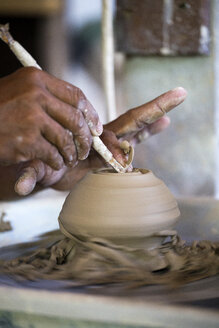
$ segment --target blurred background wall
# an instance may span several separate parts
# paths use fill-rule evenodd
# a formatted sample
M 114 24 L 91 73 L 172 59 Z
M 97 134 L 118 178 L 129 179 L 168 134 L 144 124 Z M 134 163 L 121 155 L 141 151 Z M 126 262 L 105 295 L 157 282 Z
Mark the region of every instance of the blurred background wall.
M 117 0 L 120 5 L 117 22 L 121 21 L 123 25 L 117 26 L 119 35 L 118 47 L 127 53 L 128 57 L 124 64 L 123 83 L 121 83 L 124 100 L 128 107 L 133 107 L 153 98 L 162 93 L 177 86 L 183 86 L 188 92 L 188 97 L 183 104 L 169 114 L 172 124 L 168 130 L 159 135 L 155 136 L 138 147 L 136 154 L 135 161 L 137 167 L 142 166 L 152 169 L 156 175 L 162 177 L 176 195 L 214 195 L 217 178 L 216 166 L 217 138 L 216 132 L 219 127 L 215 127 L 215 117 L 217 109 L 215 105 L 215 64 L 218 59 L 215 55 L 216 33 L 214 18 L 218 19 L 218 1 L 197 0 L 183 1 L 178 0 L 154 1 L 152 6 L 149 1 L 145 1 L 145 8 L 142 1 L 140 11 L 136 12 L 133 1 Z M 137 27 L 133 27 L 135 22 Z M 136 35 L 140 35 L 139 40 Z
M 6 0 L 0 0 L 0 18 L 1 24 L 10 23 L 10 29 L 15 39 L 19 41 L 37 60 L 41 66 L 51 73 L 61 77 L 66 66 L 68 53 L 67 49 L 66 16 L 66 5 L 64 0 Z M 12 53 L 8 49 L 7 45 L 2 42 L 0 44 L 1 59 L 0 72 L 0 76 L 6 75 L 21 67 L 21 65 Z
M 218 195 L 219 158 L 218 145 L 219 124 L 217 102 L 218 64 L 219 58 L 217 54 L 218 38 L 217 32 L 219 7 L 218 0 L 189 0 L 185 1 L 173 0 L 157 0 L 152 2 L 148 0 L 118 1 L 115 5 L 115 40 L 117 40 L 115 57 L 117 108 L 118 114 L 148 101 L 162 93 L 178 86 L 182 86 L 188 90 L 187 101 L 169 114 L 172 125 L 161 134 L 152 137 L 136 148 L 135 166 L 149 168 L 159 177 L 163 179 L 173 192 L 177 195 L 211 196 Z M 104 98 L 102 90 L 101 69 L 101 47 L 100 32 L 101 0 L 44 0 L 39 1 L 29 0 L 0 0 L 0 15 L 2 23 L 10 22 L 13 35 L 32 53 L 43 68 L 55 75 L 65 79 L 81 88 L 96 108 L 103 122 L 106 121 Z M 0 43 L 1 56 L 0 75 L 3 76 L 12 72 L 20 66 L 6 46 Z M 143 2 L 156 4 L 147 9 L 148 15 L 142 15 L 146 25 L 138 24 L 140 19 L 131 23 Z M 140 43 L 149 42 L 144 53 L 131 43 L 133 36 L 140 36 Z M 130 25 L 133 35 L 121 38 L 123 32 L 130 31 Z M 175 40 L 182 40 L 182 44 Z

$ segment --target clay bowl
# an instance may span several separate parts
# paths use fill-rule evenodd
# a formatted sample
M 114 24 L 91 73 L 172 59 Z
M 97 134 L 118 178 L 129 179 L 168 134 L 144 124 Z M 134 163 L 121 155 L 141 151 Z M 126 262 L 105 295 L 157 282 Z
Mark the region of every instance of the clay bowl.
M 153 235 L 164 230 L 172 229 L 180 214 L 176 201 L 166 185 L 150 171 L 141 169 L 137 172 L 125 173 L 115 173 L 107 170 L 95 172 L 89 174 L 75 186 L 66 199 L 60 214 L 59 219 L 66 230 L 74 234 L 81 234 L 85 233 L 95 237 L 105 238 L 117 244 L 135 247 L 153 248 L 161 243 L 164 237 L 157 237 Z

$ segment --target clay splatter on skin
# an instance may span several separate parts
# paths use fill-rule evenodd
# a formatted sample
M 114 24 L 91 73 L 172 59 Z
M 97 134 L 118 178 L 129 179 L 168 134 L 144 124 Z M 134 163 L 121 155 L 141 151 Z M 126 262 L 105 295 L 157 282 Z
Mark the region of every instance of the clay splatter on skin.
M 25 66 L 32 66 L 37 68 L 41 70 L 41 68 L 34 59 L 26 50 L 21 44 L 14 40 L 12 36 L 9 31 L 9 25 L 7 24 L 5 25 L 0 25 L 0 37 L 3 41 L 7 43 L 12 51 L 21 63 Z M 101 131 L 99 132 L 94 129 L 94 123 L 86 118 L 87 124 L 91 131 L 94 136 L 92 145 L 95 150 L 118 172 L 125 172 L 129 168 L 128 166 L 124 168 L 121 164 L 117 162 L 112 153 L 106 147 L 98 136 L 102 133 L 102 125 L 100 121 L 96 128 Z M 78 146 L 78 154 L 80 154 L 80 145 L 79 143 L 75 145 Z M 87 114 L 88 110 L 86 107 L 84 113 Z M 110 160 L 108 159 L 110 156 Z M 71 162 L 71 160 L 68 161 Z M 96 135 L 97 132 L 97 137 Z

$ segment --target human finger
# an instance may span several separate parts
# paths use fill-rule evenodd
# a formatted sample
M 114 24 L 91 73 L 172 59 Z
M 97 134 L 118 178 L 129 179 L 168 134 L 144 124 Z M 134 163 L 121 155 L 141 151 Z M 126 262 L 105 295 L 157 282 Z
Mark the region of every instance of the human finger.
M 63 158 L 62 157 L 55 146 L 51 145 L 45 138 L 41 137 L 38 142 L 37 145 L 34 146 L 34 152 L 32 157 L 31 158 L 31 154 L 28 159 L 39 159 L 45 163 L 55 170 L 58 170 L 62 168 L 64 164 Z
M 37 175 L 35 169 L 31 167 L 28 167 L 23 170 L 15 184 L 14 189 L 17 194 L 21 196 L 25 196 L 31 193 L 34 189 L 36 185 L 37 179 Z
M 21 139 L 21 141 L 19 140 L 17 144 L 17 148 L 11 147 L 13 151 L 10 153 L 14 153 L 13 157 L 15 158 L 14 162 L 18 164 L 19 163 L 23 163 L 31 160 L 38 159 L 42 160 L 44 163 L 48 165 L 55 170 L 57 170 L 61 169 L 64 164 L 63 158 L 62 157 L 57 148 L 54 146 L 49 142 L 39 133 L 36 138 L 35 140 L 31 141 L 31 134 L 29 138 L 24 137 L 26 140 Z M 9 163 L 9 164 L 13 164 L 12 159 Z
M 48 141 L 52 144 L 55 145 L 59 152 L 63 157 L 66 165 L 69 166 L 74 166 L 77 162 L 77 153 L 75 145 L 73 140 L 73 136 L 72 132 L 67 129 L 64 128 L 50 117 L 48 117 L 45 121 L 42 128 L 41 132 L 46 139 Z
M 182 103 L 186 97 L 187 93 L 185 89 L 181 87 L 178 87 L 163 94 L 150 102 L 136 108 L 132 109 L 128 111 L 112 122 L 106 125 L 106 128 L 114 132 L 118 136 L 116 137 L 121 137 L 127 134 L 136 132 L 144 128 L 145 124 L 151 124 L 153 123 L 162 117 L 168 112 L 175 107 Z
M 134 134 L 131 135 L 130 138 L 128 138 L 132 145 L 133 146 L 144 141 L 150 137 L 152 135 L 160 133 L 168 127 L 170 123 L 170 118 L 167 116 L 163 116 L 163 117 L 159 119 L 155 122 L 151 124 L 147 125 L 141 130 L 138 133 Z
M 40 160 L 32 160 L 34 161 L 29 161 L 23 164 L 19 170 L 17 176 L 17 180 L 14 188 L 16 193 L 20 195 L 21 196 L 25 196 L 29 194 L 33 191 L 35 187 L 38 182 L 42 185 L 46 186 L 50 186 L 54 184 L 61 179 L 66 170 L 66 166 L 62 167 L 59 171 L 52 170 L 52 168 L 47 165 Z
M 93 135 L 99 136 L 102 132 L 103 128 L 98 115 L 91 103 L 88 100 L 80 88 L 78 88 L 69 83 L 62 80 L 56 78 L 50 75 L 43 71 L 45 77 L 46 85 L 47 89 L 57 98 L 66 103 L 74 107 L 79 109 L 83 114 L 86 121 Z
M 67 129 L 72 132 L 76 148 L 77 148 L 78 160 L 84 160 L 88 155 L 91 147 L 92 141 L 92 136 L 90 130 L 86 121 L 81 111 L 80 110 L 69 105 L 52 96 L 45 98 L 43 106 L 50 117 L 52 117 L 54 120 Z
M 120 142 L 119 141 L 116 137 L 114 133 L 112 131 L 106 130 L 104 128 L 104 130 L 100 138 L 110 151 L 113 155 L 113 156 L 120 164 L 124 166 L 126 162 L 126 156 L 120 146 Z
M 158 134 L 159 133 L 166 129 L 170 124 L 170 118 L 166 115 L 162 117 L 153 123 L 148 125 L 148 130 L 150 135 Z

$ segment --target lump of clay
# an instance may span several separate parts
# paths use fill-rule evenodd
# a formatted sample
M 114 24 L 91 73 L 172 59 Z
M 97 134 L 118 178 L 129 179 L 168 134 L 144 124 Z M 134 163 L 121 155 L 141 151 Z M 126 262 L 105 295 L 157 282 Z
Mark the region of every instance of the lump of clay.
M 124 245 L 132 247 L 154 247 L 160 245 L 163 239 L 159 235 L 161 231 L 172 229 L 180 214 L 176 201 L 166 185 L 150 171 L 146 170 L 136 170 L 130 173 L 115 173 L 105 170 L 88 174 L 82 181 L 75 186 L 66 199 L 59 217 L 60 227 L 65 234 L 69 233 L 78 236 L 88 235 L 99 238 L 105 238 L 119 245 Z
M 3 212 L 0 216 L 0 232 L 4 232 L 12 230 L 12 227 L 10 222 L 9 221 L 5 221 L 4 218 L 6 215 L 7 214 Z

